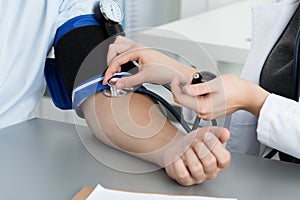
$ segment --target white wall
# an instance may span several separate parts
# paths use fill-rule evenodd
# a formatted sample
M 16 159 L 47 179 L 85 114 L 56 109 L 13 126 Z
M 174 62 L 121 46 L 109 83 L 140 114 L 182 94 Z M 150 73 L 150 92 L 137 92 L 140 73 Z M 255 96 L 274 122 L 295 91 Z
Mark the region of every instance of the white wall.
M 227 4 L 239 1 L 242 1 L 240 0 L 208 0 L 208 7 L 209 9 L 213 9 Z
M 181 0 L 180 3 L 180 17 L 183 18 L 195 15 L 208 10 L 212 9 L 228 4 L 239 1 L 242 1 L 240 0 Z
M 125 17 L 124 24 L 126 30 L 130 30 L 138 28 L 152 27 L 176 20 L 204 12 L 208 10 L 212 9 L 231 3 L 236 2 L 242 0 L 118 0 L 123 6 L 125 13 Z
M 208 10 L 208 1 L 206 0 L 181 0 L 180 5 L 180 17 L 183 18 L 191 16 L 205 11 Z
M 124 25 L 126 30 L 130 30 L 138 28 L 152 27 L 175 20 L 179 18 L 179 4 L 180 0 L 123 0 L 124 5 L 125 17 Z

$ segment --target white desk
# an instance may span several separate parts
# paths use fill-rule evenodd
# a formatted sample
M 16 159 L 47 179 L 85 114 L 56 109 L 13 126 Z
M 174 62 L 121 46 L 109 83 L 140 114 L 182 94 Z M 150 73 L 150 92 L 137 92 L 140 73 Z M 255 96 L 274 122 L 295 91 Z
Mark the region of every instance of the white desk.
M 219 61 L 240 64 L 244 64 L 250 48 L 251 28 L 251 7 L 256 4 L 270 2 L 270 0 L 247 0 L 232 4 L 231 5 L 212 10 L 205 13 L 181 20 L 177 21 L 157 27 L 159 29 L 168 29 L 176 34 L 170 34 L 170 32 L 164 32 L 155 28 L 144 32 L 143 35 L 143 41 L 152 45 L 157 45 L 172 49 L 173 48 L 177 48 L 173 45 L 180 43 L 180 47 L 188 50 L 190 43 L 189 39 L 203 46 L 208 52 L 214 61 Z M 193 57 L 194 51 L 189 56 Z

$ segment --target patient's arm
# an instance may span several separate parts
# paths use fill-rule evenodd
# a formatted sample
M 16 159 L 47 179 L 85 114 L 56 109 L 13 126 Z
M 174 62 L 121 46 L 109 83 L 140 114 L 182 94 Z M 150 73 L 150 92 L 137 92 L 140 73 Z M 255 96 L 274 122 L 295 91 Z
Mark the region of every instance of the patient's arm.
M 100 92 L 94 96 L 87 99 L 81 106 L 81 108 L 90 127 L 96 136 L 102 141 L 109 145 L 159 165 L 166 168 L 168 175 L 183 185 L 189 185 L 202 182 L 208 178 L 213 178 L 219 171 L 219 170 L 228 166 L 229 160 L 229 154 L 224 148 L 221 143 L 215 136 L 203 138 L 205 134 L 205 129 L 201 129 L 196 141 L 190 140 L 191 136 L 196 135 L 196 132 L 190 133 L 187 137 L 182 134 L 177 134 L 177 129 L 168 122 L 151 100 L 146 97 L 134 93 L 131 98 L 127 96 L 116 99 L 105 98 Z M 101 66 L 107 67 L 102 63 L 106 59 L 108 46 L 114 39 L 104 41 L 106 37 L 105 32 L 102 27 L 94 24 L 80 27 L 75 26 L 76 20 L 82 20 L 84 16 L 66 22 L 66 26 L 74 25 L 75 29 L 66 33 L 64 28 L 57 29 L 59 34 L 63 35 L 55 43 L 55 56 L 59 74 L 61 75 L 59 84 L 62 80 L 67 93 L 70 97 L 74 89 L 81 86 L 87 75 L 89 79 L 102 73 Z M 194 71 L 188 68 L 179 68 L 183 70 L 175 70 L 179 74 L 186 74 L 185 77 L 189 77 Z M 167 70 L 162 74 L 169 75 L 169 81 L 162 77 L 162 81 L 170 82 L 173 75 L 174 71 Z M 219 138 L 223 142 L 229 137 L 228 132 L 224 131 L 224 138 Z M 172 59 L 168 61 L 167 66 L 176 65 Z M 81 104 L 81 100 L 78 102 L 73 102 L 73 106 Z M 158 57 L 154 55 L 154 58 L 160 61 L 162 56 Z M 153 74 L 157 74 L 155 69 Z M 143 73 L 147 73 L 146 69 Z
M 102 93 L 97 93 L 96 95 L 87 99 L 82 106 L 85 118 L 89 126 L 97 138 L 109 145 L 134 155 L 145 153 L 150 153 L 162 148 L 174 138 L 178 131 L 173 125 L 168 122 L 151 99 L 139 94 L 126 95 L 122 97 L 112 98 L 105 97 Z M 158 163 L 157 156 L 143 158 L 151 162 L 162 165 L 162 163 Z
M 229 136 L 225 129 L 221 130 L 221 142 L 213 135 L 208 142 L 204 143 L 204 139 L 206 130 L 199 131 L 195 141 L 186 138 L 187 136 L 179 132 L 162 114 L 156 104 L 148 97 L 138 94 L 132 94 L 117 98 L 111 98 L 105 97 L 102 93 L 98 93 L 90 97 L 83 103 L 82 108 L 86 120 L 89 126 L 97 138 L 109 145 L 120 150 L 154 163 L 166 168 L 168 175 L 183 185 L 190 185 L 200 183 L 207 179 L 213 179 L 221 169 L 228 167 L 230 160 L 230 154 L 221 143 L 227 140 Z M 189 138 L 193 138 L 191 133 Z

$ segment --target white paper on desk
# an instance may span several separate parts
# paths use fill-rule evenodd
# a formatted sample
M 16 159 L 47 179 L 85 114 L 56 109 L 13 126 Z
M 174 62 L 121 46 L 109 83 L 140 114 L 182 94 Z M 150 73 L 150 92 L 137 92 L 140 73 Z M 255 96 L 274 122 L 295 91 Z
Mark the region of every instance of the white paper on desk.
M 101 185 L 98 185 L 90 195 L 87 199 L 88 200 L 233 200 L 235 199 L 221 198 L 202 197 L 200 196 L 177 196 L 157 194 L 143 193 L 125 192 L 123 191 L 111 190 L 103 188 Z

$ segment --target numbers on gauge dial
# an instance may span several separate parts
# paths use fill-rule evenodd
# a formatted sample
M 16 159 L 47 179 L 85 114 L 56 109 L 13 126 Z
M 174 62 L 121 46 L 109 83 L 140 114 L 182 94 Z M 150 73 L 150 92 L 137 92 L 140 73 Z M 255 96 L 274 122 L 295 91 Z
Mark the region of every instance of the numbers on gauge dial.
M 109 20 L 111 20 L 115 22 L 121 22 L 123 19 L 123 13 L 120 5 L 114 0 L 103 0 L 101 1 L 100 2 L 100 9 L 104 16 L 105 17 Z

